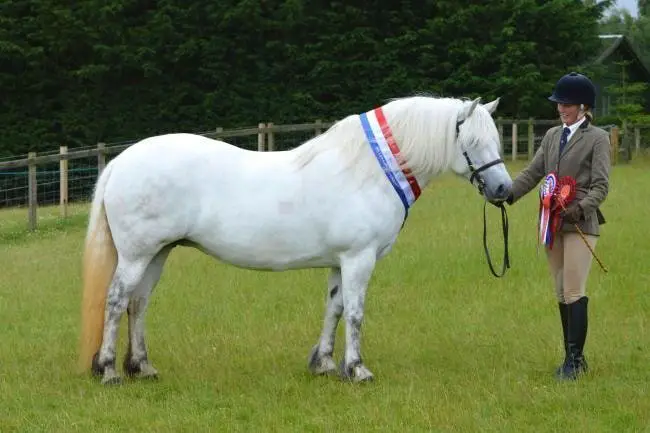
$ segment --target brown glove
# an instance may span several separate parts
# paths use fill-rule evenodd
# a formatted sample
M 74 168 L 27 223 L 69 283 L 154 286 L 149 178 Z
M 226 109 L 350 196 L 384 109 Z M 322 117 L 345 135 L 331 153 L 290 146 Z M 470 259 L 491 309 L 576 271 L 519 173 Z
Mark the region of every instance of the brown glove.
M 570 204 L 566 209 L 561 212 L 561 216 L 565 222 L 572 223 L 577 223 L 584 217 L 584 213 L 582 207 L 576 202 Z

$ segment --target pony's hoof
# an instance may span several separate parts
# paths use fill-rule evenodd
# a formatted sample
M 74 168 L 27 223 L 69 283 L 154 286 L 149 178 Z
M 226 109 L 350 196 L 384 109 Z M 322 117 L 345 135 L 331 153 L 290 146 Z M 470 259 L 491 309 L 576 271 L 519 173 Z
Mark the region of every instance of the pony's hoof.
M 158 371 L 148 363 L 144 363 L 141 367 L 140 372 L 136 374 L 135 378 L 139 379 L 150 380 L 157 380 L 158 378 Z
M 126 375 L 132 378 L 141 379 L 158 379 L 158 372 L 147 360 L 137 361 L 133 361 L 125 358 L 124 366 L 124 370 Z
M 92 375 L 97 376 L 103 376 L 104 370 L 103 366 L 100 366 L 98 362 L 98 357 L 99 353 L 97 351 L 93 356 L 92 360 L 91 371 Z
M 122 379 L 117 373 L 115 367 L 114 362 L 109 362 L 102 365 L 98 360 L 97 354 L 93 357 L 92 367 L 93 373 L 98 376 L 102 376 L 101 383 L 104 385 L 118 385 L 122 383 Z
M 318 351 L 319 346 L 318 344 L 312 348 L 309 359 L 309 368 L 310 372 L 314 375 L 325 375 L 337 372 L 336 371 L 336 365 L 334 361 L 330 355 L 320 355 Z
M 112 374 L 105 374 L 101 382 L 104 385 L 108 386 L 121 385 L 122 383 L 122 378 L 118 375 L 114 373 Z
M 341 377 L 343 380 L 350 381 L 355 383 L 370 382 L 374 380 L 374 376 L 371 371 L 367 368 L 360 362 L 353 363 L 349 365 L 345 365 L 345 361 L 341 361 Z

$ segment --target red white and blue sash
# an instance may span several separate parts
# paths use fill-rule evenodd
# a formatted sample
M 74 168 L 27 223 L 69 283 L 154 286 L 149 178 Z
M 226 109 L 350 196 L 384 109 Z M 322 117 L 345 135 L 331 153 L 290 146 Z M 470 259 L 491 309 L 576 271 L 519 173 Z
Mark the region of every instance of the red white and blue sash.
M 406 213 L 405 218 L 408 214 L 408 210 L 421 194 L 420 186 L 403 159 L 385 117 L 382 109 L 379 107 L 360 115 L 362 125 L 368 141 L 380 165 L 399 196 L 405 208 Z

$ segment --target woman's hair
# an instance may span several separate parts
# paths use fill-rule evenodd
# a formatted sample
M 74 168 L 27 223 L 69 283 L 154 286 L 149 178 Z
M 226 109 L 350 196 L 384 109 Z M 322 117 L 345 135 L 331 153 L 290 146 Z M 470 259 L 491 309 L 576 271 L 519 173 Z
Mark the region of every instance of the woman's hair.
M 583 111 L 584 116 L 588 118 L 589 122 L 592 122 L 594 117 L 594 116 L 589 105 L 585 104 L 581 104 L 580 107 L 581 111 Z

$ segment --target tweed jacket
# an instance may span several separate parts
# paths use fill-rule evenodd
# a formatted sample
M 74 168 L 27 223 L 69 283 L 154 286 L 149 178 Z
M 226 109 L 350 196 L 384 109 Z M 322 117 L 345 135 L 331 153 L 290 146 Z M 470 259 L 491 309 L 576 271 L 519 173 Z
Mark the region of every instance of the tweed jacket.
M 513 180 L 511 203 L 515 202 L 530 191 L 550 172 L 555 172 L 558 178 L 569 175 L 576 180 L 576 194 L 575 199 L 583 210 L 584 217 L 577 224 L 584 233 L 598 236 L 600 232 L 600 225 L 605 223 L 605 219 L 599 208 L 601 204 L 606 198 L 609 188 L 610 154 L 610 142 L 608 133 L 602 129 L 594 126 L 587 120 L 577 129 L 563 150 L 562 154 L 558 155 L 560 142 L 563 126 L 554 127 L 548 130 L 543 139 L 541 145 L 530 164 Z M 559 231 L 577 231 L 573 224 L 563 223 Z

